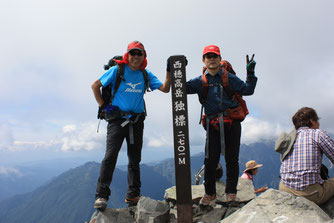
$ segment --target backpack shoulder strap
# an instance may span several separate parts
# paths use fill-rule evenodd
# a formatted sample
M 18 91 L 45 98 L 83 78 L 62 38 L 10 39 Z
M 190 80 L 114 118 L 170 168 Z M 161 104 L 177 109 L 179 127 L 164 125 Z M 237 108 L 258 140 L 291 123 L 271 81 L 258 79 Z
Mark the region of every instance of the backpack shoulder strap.
M 147 69 L 143 69 L 141 70 L 144 78 L 145 84 L 145 92 L 144 90 L 145 94 L 147 92 L 151 92 L 150 86 L 150 82 L 147 71 L 145 70 Z
M 231 98 L 232 98 L 234 94 L 231 89 L 229 85 L 228 76 L 227 67 L 223 65 L 221 66 L 222 76 L 222 83 L 224 88 L 226 92 L 229 96 Z
M 208 80 L 206 75 L 205 72 L 204 72 L 202 76 L 202 88 L 203 86 L 202 93 L 200 99 L 199 99 L 201 104 L 203 104 L 205 101 L 207 97 L 208 89 L 209 85 L 208 84 Z
M 124 77 L 124 66 L 125 68 L 124 64 L 118 64 L 117 67 L 117 75 L 115 85 L 113 89 L 112 90 L 111 98 L 110 102 L 112 103 L 113 100 L 116 92 L 117 92 L 118 89 L 122 80 L 124 81 L 125 80 Z
M 151 92 L 150 86 L 150 82 L 147 71 L 145 70 L 147 69 L 143 69 L 141 70 L 142 72 L 145 83 L 144 85 L 145 87 L 144 93 L 149 92 Z M 147 113 L 145 99 L 144 101 L 144 111 L 146 117 L 147 115 Z

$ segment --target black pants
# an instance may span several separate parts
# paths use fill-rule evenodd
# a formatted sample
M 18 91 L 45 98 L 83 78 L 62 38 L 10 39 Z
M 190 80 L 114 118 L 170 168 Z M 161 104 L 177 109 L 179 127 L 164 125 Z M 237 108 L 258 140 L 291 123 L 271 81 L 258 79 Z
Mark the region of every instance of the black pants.
M 111 183 L 117 160 L 118 154 L 121 148 L 124 138 L 126 138 L 127 144 L 128 166 L 128 180 L 127 197 L 135 197 L 140 195 L 140 189 L 141 185 L 140 176 L 140 166 L 143 137 L 144 121 L 144 117 L 140 117 L 138 121 L 133 124 L 134 144 L 130 144 L 129 131 L 129 124 L 124 127 L 121 127 L 121 123 L 124 122 L 124 119 L 116 120 L 109 122 L 107 129 L 106 151 L 105 156 L 102 162 L 100 170 L 100 175 L 97 183 L 96 194 L 96 198 L 99 197 L 104 198 L 108 200 L 110 195 L 110 191 L 109 187 Z
M 236 189 L 239 176 L 239 153 L 240 145 L 241 129 L 241 125 L 239 121 L 233 121 L 231 125 L 228 123 L 224 123 L 225 143 L 225 151 L 226 173 L 226 186 L 225 193 L 235 193 L 238 191 Z M 215 130 L 210 124 L 209 135 L 208 158 L 204 159 L 205 169 L 204 178 L 205 194 L 212 195 L 216 193 L 216 189 L 215 184 L 216 180 L 216 176 L 215 172 L 220 159 L 221 150 L 220 139 L 220 131 Z

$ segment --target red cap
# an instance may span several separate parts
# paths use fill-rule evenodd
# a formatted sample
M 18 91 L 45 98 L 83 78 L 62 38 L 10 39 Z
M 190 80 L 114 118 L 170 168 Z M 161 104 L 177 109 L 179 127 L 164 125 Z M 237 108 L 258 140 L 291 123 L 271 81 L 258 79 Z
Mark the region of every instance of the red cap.
M 208 53 L 212 53 L 216 54 L 220 56 L 220 50 L 218 46 L 214 45 L 208 45 L 210 46 L 206 46 L 203 51 L 203 56 Z
M 134 41 L 132 42 L 128 45 L 127 52 L 131 51 L 131 50 L 135 49 L 143 51 L 145 51 L 144 47 L 142 43 L 138 41 Z

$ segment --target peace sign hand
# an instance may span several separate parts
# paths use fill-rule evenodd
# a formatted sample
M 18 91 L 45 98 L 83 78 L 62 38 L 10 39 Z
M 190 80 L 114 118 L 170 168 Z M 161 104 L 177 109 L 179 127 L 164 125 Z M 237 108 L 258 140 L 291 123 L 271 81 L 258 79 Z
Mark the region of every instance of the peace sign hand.
M 249 61 L 249 57 L 250 56 L 246 55 L 246 61 L 247 65 L 246 67 L 248 76 L 249 75 L 254 75 L 254 72 L 256 63 L 254 59 L 255 54 L 254 53 Z

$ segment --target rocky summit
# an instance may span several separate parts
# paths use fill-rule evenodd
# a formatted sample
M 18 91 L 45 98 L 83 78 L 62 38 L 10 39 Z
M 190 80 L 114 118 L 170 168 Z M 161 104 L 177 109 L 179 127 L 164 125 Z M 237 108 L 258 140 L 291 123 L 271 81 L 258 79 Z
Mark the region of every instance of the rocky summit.
M 220 181 L 216 182 L 217 190 L 216 206 L 204 206 L 199 205 L 199 201 L 204 193 L 204 185 L 192 185 L 192 208 L 193 222 L 200 223 L 265 223 L 269 222 L 280 223 L 313 223 L 330 222 L 334 223 L 334 198 L 319 207 L 318 205 L 302 197 L 297 197 L 291 194 L 281 191 L 273 189 L 269 189 L 259 196 L 255 195 L 253 185 L 251 181 L 240 178 L 238 184 L 238 191 L 237 195 L 238 205 L 230 206 L 225 202 L 224 197 L 225 183 Z M 165 191 L 165 201 L 160 201 L 154 200 L 148 197 L 142 196 L 138 202 L 137 206 L 133 207 L 118 209 L 112 209 L 108 208 L 103 211 L 97 211 L 92 215 L 91 220 L 85 223 L 175 223 L 177 222 L 176 188 L 172 187 Z

